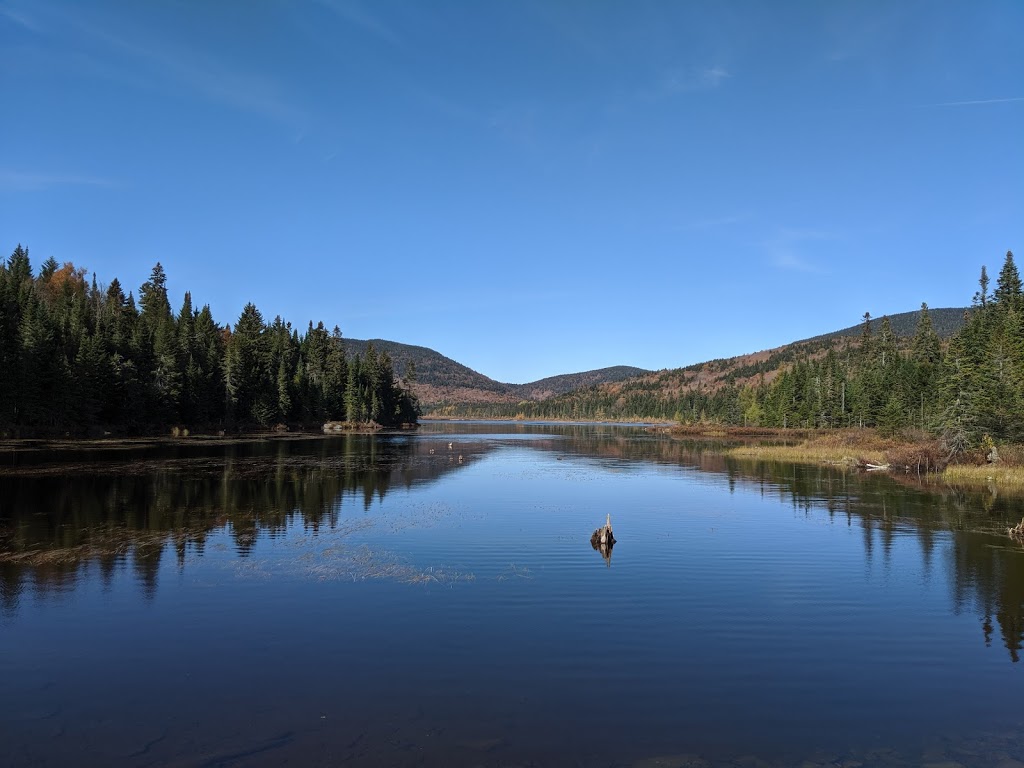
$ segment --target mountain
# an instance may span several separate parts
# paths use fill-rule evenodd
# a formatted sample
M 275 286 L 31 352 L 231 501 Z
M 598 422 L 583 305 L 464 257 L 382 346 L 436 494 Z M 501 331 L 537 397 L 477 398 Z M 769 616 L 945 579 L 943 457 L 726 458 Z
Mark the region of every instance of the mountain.
M 944 340 L 950 337 L 964 325 L 964 314 L 969 308 L 929 308 L 928 312 L 933 328 L 939 337 Z M 894 333 L 899 337 L 911 337 L 915 332 L 920 312 L 916 310 L 887 316 Z M 863 331 L 863 322 L 847 328 L 807 339 L 803 341 L 830 340 L 838 337 L 849 336 L 859 337 Z M 871 318 L 871 330 L 874 335 L 880 331 L 882 317 Z
M 830 349 L 842 349 L 847 345 L 855 345 L 863 332 L 863 323 L 787 344 L 777 348 L 660 371 L 621 366 L 550 377 L 526 384 L 510 384 L 496 381 L 429 348 L 378 339 L 344 341 L 348 355 L 364 354 L 368 343 L 389 354 L 399 377 L 413 364 L 417 375 L 413 388 L 427 415 L 498 417 L 523 415 L 542 417 L 573 415 L 581 418 L 638 416 L 653 413 L 651 402 L 668 403 L 696 390 L 708 395 L 729 386 L 772 380 L 780 371 L 798 359 L 821 357 Z M 963 326 L 965 308 L 928 309 L 936 333 L 945 340 Z M 914 333 L 920 313 L 916 311 L 887 316 L 896 337 L 907 341 Z M 879 334 L 882 318 L 871 319 L 871 334 Z
M 433 415 L 469 417 L 506 417 L 603 419 L 656 418 L 674 419 L 679 417 L 678 409 L 686 402 L 704 401 L 729 388 L 771 380 L 783 370 L 798 360 L 824 356 L 830 348 L 838 351 L 857 346 L 863 330 L 863 323 L 798 341 L 776 348 L 733 357 L 707 361 L 680 368 L 643 372 L 627 369 L 630 373 L 620 378 L 586 381 L 583 374 L 554 379 L 569 379 L 574 388 L 546 395 L 541 382 L 521 386 L 520 392 L 533 394 L 516 400 L 503 399 L 490 401 L 446 399 L 444 408 L 426 408 L 426 412 Z M 939 337 L 947 339 L 963 325 L 965 308 L 929 309 L 929 316 Z M 905 345 L 914 334 L 920 313 L 916 311 L 888 316 L 895 335 Z M 871 320 L 871 333 L 877 336 L 881 326 L 881 317 Z
M 524 384 L 514 384 L 498 382 L 429 348 L 379 339 L 366 340 L 344 339 L 347 355 L 364 354 L 369 343 L 379 352 L 386 352 L 391 357 L 395 372 L 402 377 L 409 369 L 410 364 L 415 367 L 415 382 L 413 389 L 423 406 L 430 408 L 444 404 L 501 404 L 514 405 L 523 401 L 541 400 L 569 392 L 583 387 L 618 381 L 651 372 L 644 369 L 627 366 L 617 366 L 585 372 L 559 375 Z
M 379 339 L 365 340 L 343 339 L 347 355 L 364 354 L 369 343 L 379 352 L 386 352 L 391 357 L 396 374 L 401 377 L 408 372 L 410 365 L 414 366 L 416 382 L 413 388 L 422 405 L 429 407 L 442 402 L 475 403 L 513 403 L 518 401 L 509 388 L 514 385 L 497 382 L 429 348 Z
M 647 370 L 629 366 L 616 366 L 579 373 L 559 375 L 520 385 L 514 385 L 520 401 L 526 400 L 535 401 L 542 400 L 582 388 L 607 383 L 617 382 L 651 373 Z

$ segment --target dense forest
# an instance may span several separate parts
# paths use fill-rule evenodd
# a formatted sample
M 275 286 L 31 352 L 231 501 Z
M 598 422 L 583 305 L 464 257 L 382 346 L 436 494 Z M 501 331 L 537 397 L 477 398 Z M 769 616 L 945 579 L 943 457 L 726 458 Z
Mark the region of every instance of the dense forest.
M 934 327 L 926 304 L 922 304 L 912 336 L 899 337 L 886 317 L 879 322 L 865 314 L 859 337 L 836 334 L 782 350 L 732 371 L 714 386 L 704 386 L 701 376 L 708 364 L 610 385 L 591 387 L 540 402 L 520 402 L 511 414 L 475 407 L 473 415 L 516 415 L 527 418 L 610 419 L 654 418 L 684 422 L 746 426 L 820 428 L 859 426 L 874 427 L 888 434 L 913 427 L 940 434 L 952 454 L 983 443 L 983 439 L 1024 440 L 1024 300 L 1019 272 L 1009 251 L 992 292 L 987 271 L 983 266 L 976 294 L 960 328 L 944 344 Z M 448 408 L 447 415 L 472 415 L 461 409 Z
M 104 289 L 81 268 L 49 258 L 34 276 L 27 249 L 19 245 L 0 270 L 0 434 L 37 435 L 159 432 L 175 426 L 193 429 L 267 428 L 282 425 L 318 426 L 329 419 L 389 426 L 416 422 L 419 408 L 407 381 L 397 382 L 390 357 L 368 346 L 362 355 L 347 358 L 337 326 L 330 333 L 321 322 L 301 334 L 279 316 L 268 324 L 254 304 L 247 304 L 233 328 L 215 322 L 208 305 L 195 309 L 189 292 L 175 314 L 168 300 L 165 272 L 159 262 L 139 290 L 138 301 L 114 279 Z

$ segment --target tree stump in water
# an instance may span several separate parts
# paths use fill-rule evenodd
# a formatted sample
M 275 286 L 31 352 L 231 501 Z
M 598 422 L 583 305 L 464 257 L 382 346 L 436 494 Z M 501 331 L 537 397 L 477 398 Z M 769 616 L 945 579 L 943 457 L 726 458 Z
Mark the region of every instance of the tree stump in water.
M 610 519 L 610 513 L 606 518 L 606 525 L 594 531 L 590 540 L 593 549 L 600 552 L 608 567 L 610 567 L 610 560 L 613 547 L 616 541 L 613 535 Z
M 1022 518 L 1021 522 L 1016 526 L 1008 528 L 1007 532 L 1010 538 L 1018 541 L 1024 543 L 1024 518 Z

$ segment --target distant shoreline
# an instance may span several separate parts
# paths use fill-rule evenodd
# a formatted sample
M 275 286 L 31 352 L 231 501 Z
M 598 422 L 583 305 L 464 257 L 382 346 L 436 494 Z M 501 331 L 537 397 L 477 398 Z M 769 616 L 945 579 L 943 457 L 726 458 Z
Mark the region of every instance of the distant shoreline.
M 67 454 L 78 452 L 116 453 L 124 451 L 152 449 L 173 446 L 225 446 L 264 442 L 296 442 L 306 440 L 329 438 L 357 434 L 361 435 L 388 434 L 400 431 L 409 432 L 411 428 L 373 428 L 366 425 L 343 430 L 326 431 L 315 429 L 284 431 L 265 430 L 225 434 L 202 433 L 185 436 L 163 435 L 39 438 L 0 438 L 0 468 L 9 468 L 17 464 L 10 457 L 26 457 L 42 453 Z
M 597 425 L 630 426 L 659 427 L 670 429 L 677 426 L 674 422 L 657 419 L 636 419 L 627 421 L 545 418 L 527 419 L 511 417 L 454 417 L 421 415 L 419 419 L 420 423 L 427 422 L 487 423 L 509 423 L 532 424 Z

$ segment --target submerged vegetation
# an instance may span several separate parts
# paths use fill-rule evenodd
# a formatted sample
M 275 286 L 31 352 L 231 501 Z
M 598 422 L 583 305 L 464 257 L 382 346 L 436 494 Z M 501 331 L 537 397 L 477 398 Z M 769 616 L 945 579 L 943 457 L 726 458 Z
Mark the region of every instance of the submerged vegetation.
M 301 334 L 279 316 L 268 324 L 254 304 L 247 304 L 233 327 L 217 324 L 208 305 L 195 309 L 188 291 L 178 313 L 171 312 L 164 269 L 158 262 L 136 298 L 114 279 L 105 288 L 98 285 L 94 274 L 89 284 L 84 269 L 49 258 L 34 276 L 27 249 L 19 245 L 5 264 L 0 264 L 0 435 L 45 435 L 155 432 L 174 426 L 179 434 L 188 428 L 213 430 L 286 425 L 318 426 L 328 420 L 389 426 L 417 421 L 418 405 L 409 385 L 413 374 L 397 382 L 390 357 L 368 345 L 362 354 L 347 358 L 338 327 L 330 333 L 321 322 Z

